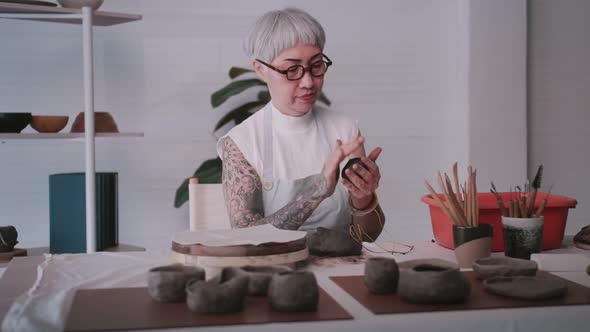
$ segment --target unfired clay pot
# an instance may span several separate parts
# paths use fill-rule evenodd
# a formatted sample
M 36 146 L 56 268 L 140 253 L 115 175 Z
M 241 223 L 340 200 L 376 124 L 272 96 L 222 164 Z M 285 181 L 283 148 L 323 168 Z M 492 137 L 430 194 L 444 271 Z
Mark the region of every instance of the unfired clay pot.
M 340 256 L 351 256 L 360 255 L 362 251 L 362 245 L 351 238 L 350 234 L 344 232 L 321 227 L 319 227 L 307 234 L 307 244 L 310 254 L 318 256 L 327 256 L 331 257 Z
M 203 313 L 228 313 L 241 311 L 243 307 L 243 303 L 248 289 L 248 276 L 230 273 L 229 270 L 235 268 L 224 268 L 219 276 L 207 281 L 197 280 L 189 281 L 186 287 L 186 298 L 189 309 L 194 312 Z
M 163 302 L 180 302 L 185 300 L 186 296 L 185 288 L 188 281 L 193 279 L 198 280 L 204 280 L 205 276 L 205 273 L 203 269 L 195 266 L 185 266 L 181 264 L 173 264 L 154 268 L 148 271 L 148 292 L 153 299 Z
M 364 279 L 364 284 L 371 293 L 379 294 L 383 294 L 396 292 L 398 286 L 399 274 L 399 269 L 395 259 L 382 257 L 371 257 L 365 262 Z
M 403 300 L 414 303 L 429 304 L 452 303 L 462 302 L 470 295 L 471 287 L 469 280 L 460 272 L 458 265 L 441 260 L 433 259 L 428 260 L 421 260 L 407 261 L 400 265 L 400 279 L 398 285 L 398 293 Z
M 476 260 L 473 265 L 473 269 L 479 279 L 488 279 L 493 277 L 508 276 L 535 276 L 538 268 L 536 261 L 505 257 L 489 257 Z
M 316 311 L 319 299 L 319 290 L 316 278 L 312 272 L 305 271 L 301 272 L 283 272 L 273 275 L 269 286 L 268 293 L 269 298 L 272 308 L 279 311 L 297 312 L 308 311 Z
M 253 296 L 266 296 L 268 292 L 268 288 L 273 275 L 277 273 L 291 271 L 291 269 L 286 266 L 246 266 L 239 268 L 227 268 L 225 277 L 230 278 L 240 275 L 244 275 L 249 278 L 247 294 Z

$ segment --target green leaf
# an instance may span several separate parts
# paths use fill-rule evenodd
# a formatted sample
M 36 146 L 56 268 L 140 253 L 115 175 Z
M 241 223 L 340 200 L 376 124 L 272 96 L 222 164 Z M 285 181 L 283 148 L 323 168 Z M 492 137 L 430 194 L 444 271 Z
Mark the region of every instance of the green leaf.
M 219 120 L 215 127 L 215 131 L 222 127 L 229 122 L 234 121 L 236 125 L 240 123 L 246 119 L 253 114 L 251 111 L 256 108 L 260 108 L 266 104 L 266 102 L 258 101 L 250 102 L 243 105 L 229 112 Z
M 323 92 L 322 92 L 318 99 L 325 104 L 329 106 L 331 103 L 331 102 L 326 96 Z
M 250 69 L 239 67 L 231 67 L 229 71 L 229 77 L 232 79 L 234 79 L 239 76 L 247 73 L 254 72 L 252 69 Z
M 212 94 L 211 99 L 211 104 L 214 108 L 219 106 L 232 96 L 236 95 L 244 91 L 249 88 L 256 86 L 266 86 L 266 83 L 259 79 L 255 78 L 254 79 L 250 79 L 234 81 L 217 91 Z
M 221 159 L 219 157 L 207 160 L 200 165 L 193 175 L 193 176 L 198 178 L 200 184 L 221 183 L 222 163 Z M 188 199 L 188 190 L 189 178 L 186 178 L 182 183 L 177 189 L 176 191 L 174 204 L 175 208 L 178 208 L 184 204 Z

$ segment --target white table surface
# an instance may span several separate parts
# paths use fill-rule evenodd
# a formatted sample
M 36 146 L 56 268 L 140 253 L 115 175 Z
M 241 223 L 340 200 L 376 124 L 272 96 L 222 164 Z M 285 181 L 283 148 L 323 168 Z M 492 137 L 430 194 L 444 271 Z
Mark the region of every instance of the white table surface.
M 339 258 L 331 258 L 316 261 L 304 268 L 314 272 L 320 285 L 324 289 L 353 316 L 354 320 L 239 325 L 212 327 L 171 329 L 175 331 L 308 331 L 423 331 L 549 331 L 584 331 L 590 316 L 590 305 L 499 309 L 402 314 L 392 314 L 374 315 L 328 278 L 332 276 L 343 275 L 362 275 L 364 267 L 362 262 L 353 262 L 349 259 Z M 137 269 L 130 268 L 127 272 L 117 272 L 116 277 L 108 279 L 106 283 L 100 278 L 87 282 L 81 279 L 80 288 L 92 288 L 144 286 L 147 268 L 140 264 L 160 264 L 167 259 L 167 250 L 159 252 L 143 252 L 119 254 L 61 255 L 58 258 L 70 263 L 72 269 L 88 270 L 113 261 L 129 259 L 137 263 Z M 16 299 L 22 299 L 23 295 L 35 281 L 37 266 L 43 261 L 43 257 L 25 257 L 15 259 L 9 266 L 0 280 L 0 319 L 4 316 Z M 454 252 L 430 242 L 415 242 L 415 249 L 407 255 L 395 254 L 394 258 L 399 261 L 421 258 L 439 258 L 455 262 Z M 583 272 L 560 272 L 555 274 L 590 288 L 590 276 Z M 567 245 L 561 249 L 543 252 L 546 253 L 575 253 L 590 256 L 590 252 Z M 393 256 L 387 254 L 381 256 Z

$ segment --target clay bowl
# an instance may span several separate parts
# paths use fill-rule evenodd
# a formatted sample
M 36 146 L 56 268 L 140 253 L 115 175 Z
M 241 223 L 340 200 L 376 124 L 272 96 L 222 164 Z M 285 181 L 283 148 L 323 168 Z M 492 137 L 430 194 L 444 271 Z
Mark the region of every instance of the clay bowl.
M 245 297 L 247 293 L 248 285 L 248 276 L 235 274 L 231 275 L 227 274 L 229 268 L 225 268 L 222 273 L 214 278 L 207 281 L 194 279 L 188 282 L 186 286 L 186 303 L 191 311 L 199 313 L 227 313 L 238 312 L 242 310 Z
M 503 276 L 535 276 L 538 268 L 537 263 L 533 261 L 508 257 L 487 257 L 485 258 L 481 258 L 475 261 L 473 265 L 473 269 L 479 279 L 486 279 Z
M 32 116 L 31 127 L 38 132 L 43 133 L 56 133 L 60 131 L 67 125 L 70 116 L 40 116 L 36 115 Z
M 186 300 L 186 293 L 185 288 L 187 283 L 192 280 L 205 280 L 205 271 L 201 268 L 194 266 L 185 266 L 181 264 L 172 264 L 151 269 L 148 273 L 148 292 L 153 299 L 163 302 L 180 302 Z
M 111 114 L 107 112 L 94 112 L 95 118 L 95 133 L 119 133 L 118 128 Z M 80 112 L 76 117 L 72 125 L 71 132 L 74 133 L 82 133 L 85 131 L 84 112 Z
M 26 126 L 30 124 L 32 117 L 32 113 L 0 113 L 0 133 L 20 133 Z
M 400 264 L 400 277 L 398 285 L 398 293 L 403 300 L 413 303 L 428 304 L 458 303 L 463 301 L 470 295 L 471 287 L 469 280 L 461 273 L 457 264 L 451 263 L 443 260 L 433 259 L 421 259 L 419 260 L 407 261 Z
M 288 312 L 304 312 L 317 310 L 317 306 L 319 301 L 319 288 L 317 281 L 313 272 L 305 271 L 295 271 L 291 272 L 283 272 L 273 275 L 268 290 L 268 295 L 271 306 L 274 310 Z

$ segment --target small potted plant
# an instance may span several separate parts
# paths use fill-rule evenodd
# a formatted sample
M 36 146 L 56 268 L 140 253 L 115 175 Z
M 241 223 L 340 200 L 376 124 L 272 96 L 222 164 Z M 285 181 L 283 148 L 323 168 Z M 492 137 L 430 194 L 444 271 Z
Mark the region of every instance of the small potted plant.
M 433 187 L 426 180 L 425 183 L 432 197 L 444 213 L 453 224 L 453 235 L 454 251 L 460 267 L 465 268 L 470 268 L 475 260 L 489 256 L 491 252 L 493 229 L 491 224 L 479 222 L 479 205 L 477 196 L 476 171 L 470 165 L 467 169 L 467 180 L 460 186 L 456 161 L 453 166 L 453 183 L 448 175 L 444 173 L 444 179 L 440 172 L 438 174 L 438 183 L 443 194 L 437 194 Z
M 491 184 L 491 192 L 494 194 L 502 216 L 501 220 L 503 228 L 504 244 L 504 252 L 506 256 L 515 258 L 530 259 L 531 254 L 541 252 L 542 246 L 544 219 L 542 213 L 547 203 L 552 188 L 550 188 L 543 199 L 538 206 L 535 206 L 538 190 L 540 189 L 543 175 L 543 165 L 540 165 L 531 184 L 525 182 L 524 189 L 519 186 L 510 191 L 507 203 L 498 192 L 493 182 Z

